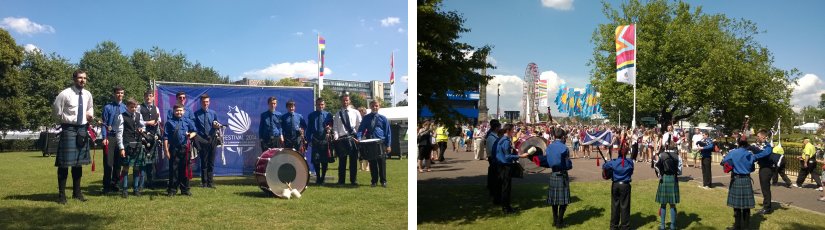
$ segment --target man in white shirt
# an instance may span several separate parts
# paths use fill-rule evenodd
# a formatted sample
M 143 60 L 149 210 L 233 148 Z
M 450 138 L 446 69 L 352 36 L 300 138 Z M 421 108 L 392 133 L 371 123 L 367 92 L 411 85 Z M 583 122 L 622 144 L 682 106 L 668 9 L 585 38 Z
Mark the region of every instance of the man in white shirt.
M 83 70 L 78 70 L 73 73 L 73 86 L 65 89 L 58 94 L 53 104 L 53 116 L 61 127 L 58 149 L 55 161 L 55 165 L 57 168 L 59 191 L 59 197 L 57 203 L 66 205 L 67 201 L 65 193 L 66 182 L 68 175 L 68 168 L 71 167 L 73 183 L 73 198 L 83 202 L 87 200 L 83 195 L 80 188 L 82 173 L 82 165 L 90 164 L 91 158 L 89 155 L 89 143 L 91 138 L 88 131 L 88 123 L 94 119 L 93 100 L 92 95 L 88 90 L 84 89 L 87 81 L 87 73 Z
M 701 147 L 697 145 L 697 143 L 703 140 L 704 140 L 702 132 L 697 128 L 695 128 L 694 133 L 691 139 L 691 143 L 692 155 L 694 164 L 693 167 L 698 169 L 699 165 L 697 159 L 700 155 L 700 151 Z
M 342 109 L 333 113 L 333 131 L 336 140 L 333 142 L 335 151 L 339 158 L 338 177 L 338 184 L 341 185 L 345 184 L 346 169 L 347 163 L 347 158 L 349 158 L 350 184 L 357 185 L 357 174 L 358 152 L 356 146 L 357 141 L 355 133 L 361 122 L 362 117 L 358 110 L 354 109 L 350 104 L 350 98 L 349 93 L 345 91 L 341 96 Z

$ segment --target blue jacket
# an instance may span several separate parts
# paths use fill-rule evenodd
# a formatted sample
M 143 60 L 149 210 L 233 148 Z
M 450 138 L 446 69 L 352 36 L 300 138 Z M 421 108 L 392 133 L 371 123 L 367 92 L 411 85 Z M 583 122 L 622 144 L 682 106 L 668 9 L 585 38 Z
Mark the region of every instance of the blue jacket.
M 325 134 L 324 132 L 326 126 L 332 126 L 333 120 L 332 116 L 329 112 L 325 111 L 315 111 L 310 113 L 308 117 L 309 121 L 305 138 L 307 140 L 313 140 L 313 136 L 321 137 Z
M 115 134 L 115 130 L 118 128 L 114 126 L 115 121 L 120 114 L 126 112 L 126 105 L 121 102 L 110 102 L 104 106 L 102 113 L 103 130 L 101 130 L 102 138 L 106 139 L 109 134 Z M 107 130 L 110 126 L 112 130 Z
M 738 148 L 731 151 L 724 157 L 721 164 L 724 165 L 725 162 L 729 162 L 733 167 L 733 174 L 749 174 L 754 171 L 754 162 L 761 158 L 769 156 L 772 152 L 772 148 L 769 144 L 760 152 L 755 154 L 748 150 L 744 148 Z
M 606 169 L 610 168 L 613 172 L 612 179 L 615 182 L 630 182 L 633 180 L 631 179 L 634 169 L 634 163 L 633 159 L 629 158 L 624 158 L 624 166 L 622 166 L 622 158 L 616 158 L 609 161 L 602 165 L 602 169 Z
M 182 118 L 188 122 L 194 127 L 194 122 L 193 124 L 194 118 L 194 114 L 189 108 L 184 106 L 184 114 Z M 169 111 L 166 116 L 166 121 L 172 120 L 174 116 L 174 107 L 171 107 Z
M 391 132 L 390 125 L 388 119 L 384 116 L 375 112 L 368 114 L 363 117 L 357 132 L 358 139 L 378 138 L 383 140 L 385 146 L 389 147 L 391 142 Z M 375 127 L 369 127 L 373 124 L 373 119 L 375 119 Z M 366 133 L 366 136 L 363 135 Z
M 508 135 L 504 135 L 496 141 L 496 145 L 494 146 L 496 153 L 497 164 L 506 164 L 517 163 L 519 156 L 512 154 L 511 139 Z
M 712 153 L 714 148 L 713 140 L 709 138 L 703 140 L 706 144 L 706 146 L 705 146 L 700 149 L 700 153 L 702 158 L 708 158 L 712 157 Z
M 554 172 L 558 171 L 567 170 L 571 170 L 573 166 L 569 158 L 569 150 L 566 145 L 559 140 L 556 140 L 548 146 L 546 150 L 547 162 L 548 164 Z
M 192 132 L 196 132 L 196 129 L 192 126 L 190 122 L 185 121 L 181 118 L 172 118 L 171 120 L 167 120 L 165 124 L 164 132 L 164 136 L 167 141 L 168 139 L 169 147 L 170 151 L 178 150 L 182 148 L 186 144 L 187 138 L 187 134 Z M 177 127 L 177 133 L 175 130 Z
M 217 115 L 215 111 L 210 109 L 206 111 L 202 108 L 195 112 L 193 122 L 197 131 L 197 135 L 198 135 L 204 138 L 208 138 L 211 135 L 215 134 L 216 130 L 213 128 L 212 123 L 217 120 Z
M 276 111 L 271 112 L 268 110 L 260 114 L 260 120 L 259 127 L 258 131 L 259 139 L 264 140 L 269 140 L 271 136 L 277 139 L 282 135 L 282 131 L 281 118 L 282 114 Z
M 306 127 L 306 122 L 301 114 L 294 112 L 289 112 L 282 115 L 281 118 L 282 129 L 282 133 L 285 139 L 291 140 L 299 137 L 298 131 L 301 129 L 306 130 L 307 126 Z

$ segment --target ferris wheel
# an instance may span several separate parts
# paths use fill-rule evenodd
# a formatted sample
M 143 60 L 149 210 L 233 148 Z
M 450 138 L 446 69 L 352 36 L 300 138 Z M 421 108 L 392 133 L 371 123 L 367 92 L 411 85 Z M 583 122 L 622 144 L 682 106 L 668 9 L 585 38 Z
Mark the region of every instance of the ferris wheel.
M 539 103 L 537 99 L 538 98 L 537 83 L 540 79 L 539 78 L 539 73 L 538 66 L 534 63 L 529 63 L 525 71 L 524 80 L 523 98 L 522 100 L 523 110 L 525 113 L 525 122 L 529 123 L 533 123 L 537 122 L 538 114 L 538 107 Z

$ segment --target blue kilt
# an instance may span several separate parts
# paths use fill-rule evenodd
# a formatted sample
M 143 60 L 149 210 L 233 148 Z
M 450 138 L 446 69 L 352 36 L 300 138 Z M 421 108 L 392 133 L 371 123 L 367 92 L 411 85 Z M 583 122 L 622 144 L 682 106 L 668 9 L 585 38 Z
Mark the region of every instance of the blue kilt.
M 88 138 L 88 134 L 85 126 L 63 125 L 59 137 L 59 141 L 58 148 L 55 160 L 55 167 L 75 167 L 89 164 L 91 160 L 89 153 L 89 140 L 79 146 L 77 142 L 78 138 L 78 132 Z
M 566 205 L 570 203 L 569 177 L 566 172 L 552 172 L 550 175 L 550 179 L 549 183 L 547 204 L 551 205 Z
M 658 188 L 656 195 L 656 202 L 662 204 L 678 204 L 680 201 L 680 196 L 678 182 L 676 175 L 663 175 L 659 183 Z
M 752 180 L 749 176 L 741 177 L 736 176 L 731 179 L 728 196 L 727 203 L 729 207 L 740 209 L 750 209 L 755 207 L 755 203 L 753 190 L 752 185 Z

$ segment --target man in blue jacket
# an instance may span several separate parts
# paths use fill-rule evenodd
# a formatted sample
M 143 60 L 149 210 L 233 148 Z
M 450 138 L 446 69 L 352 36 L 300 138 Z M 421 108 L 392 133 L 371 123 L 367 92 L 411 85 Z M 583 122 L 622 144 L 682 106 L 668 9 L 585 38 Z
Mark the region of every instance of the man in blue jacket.
M 610 229 L 630 229 L 629 219 L 630 215 L 631 185 L 630 186 L 631 179 L 634 169 L 634 160 L 626 157 L 626 151 L 619 151 L 619 158 L 614 159 L 607 162 L 602 166 L 603 169 L 612 171 L 611 203 L 611 210 Z
M 332 131 L 333 117 L 329 112 L 325 111 L 325 101 L 321 98 L 316 99 L 316 111 L 314 111 L 308 115 L 309 122 L 305 139 L 310 141 L 312 148 L 311 160 L 316 174 L 316 184 L 320 185 L 324 183 L 324 179 L 328 168 L 328 163 L 334 159 L 331 154 L 332 150 L 331 146 L 331 142 L 333 138 Z
M 712 155 L 714 147 L 713 139 L 709 138 L 706 131 L 702 131 L 703 139 L 700 143 L 694 143 L 700 146 L 700 151 L 702 168 L 703 184 L 703 188 L 708 189 L 712 188 L 712 177 L 711 168 Z
M 570 202 L 569 176 L 567 171 L 572 169 L 572 162 L 569 157 L 569 150 L 564 141 L 566 138 L 566 132 L 558 127 L 553 130 L 553 135 L 555 139 L 546 149 L 547 162 L 552 170 L 550 177 L 547 202 L 552 206 L 553 218 L 553 225 L 560 228 L 564 226 L 563 219 L 567 206 Z
M 747 149 L 749 146 L 746 138 L 737 138 L 738 148 L 729 152 L 722 161 L 721 165 L 730 165 L 732 168 L 731 179 L 727 202 L 727 206 L 734 208 L 735 224 L 727 229 L 750 229 L 750 209 L 755 208 L 755 202 L 750 173 L 754 171 L 754 162 L 764 157 L 769 156 L 772 152 L 772 146 L 767 142 L 761 152 L 754 154 Z
M 195 141 L 199 154 L 200 161 L 201 181 L 201 187 L 211 188 L 215 188 L 213 181 L 214 173 L 215 148 L 218 142 L 216 133 L 218 128 L 220 128 L 216 112 L 213 110 L 209 109 L 210 102 L 210 98 L 208 94 L 205 93 L 200 96 L 201 108 L 195 112 L 193 122 L 197 131 L 197 135 Z

